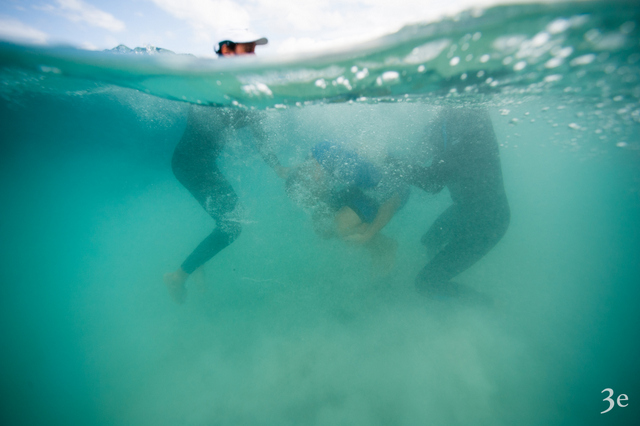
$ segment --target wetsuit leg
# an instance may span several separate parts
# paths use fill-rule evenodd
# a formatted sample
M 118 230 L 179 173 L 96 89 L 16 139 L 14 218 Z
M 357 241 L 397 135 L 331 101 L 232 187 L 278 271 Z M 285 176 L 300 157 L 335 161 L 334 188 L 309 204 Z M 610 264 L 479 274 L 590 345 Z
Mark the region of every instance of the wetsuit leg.
M 430 255 L 433 256 L 439 252 L 451 239 L 456 226 L 460 220 L 459 217 L 460 213 L 457 205 L 453 204 L 438 217 L 421 239 L 421 243 L 426 247 Z
M 215 161 L 206 162 L 208 167 L 198 167 L 199 161 L 188 162 L 179 161 L 174 155 L 173 168 L 175 176 L 191 193 L 207 212 L 216 222 L 216 227 L 210 235 L 204 239 L 182 264 L 182 269 L 190 274 L 233 242 L 239 235 L 241 231 L 241 225 L 233 213 L 238 203 L 238 198 L 232 187 L 215 165 Z
M 416 285 L 418 290 L 429 295 L 443 295 L 456 296 L 462 291 L 462 287 L 456 283 L 450 282 L 452 278 L 470 267 L 490 251 L 505 234 L 509 223 L 509 210 L 507 205 L 498 210 L 493 210 L 479 214 L 476 210 L 472 213 L 461 210 L 455 223 L 449 222 L 453 217 L 444 217 L 453 228 L 450 240 L 421 271 L 416 279 Z M 449 209 L 443 214 L 449 214 Z

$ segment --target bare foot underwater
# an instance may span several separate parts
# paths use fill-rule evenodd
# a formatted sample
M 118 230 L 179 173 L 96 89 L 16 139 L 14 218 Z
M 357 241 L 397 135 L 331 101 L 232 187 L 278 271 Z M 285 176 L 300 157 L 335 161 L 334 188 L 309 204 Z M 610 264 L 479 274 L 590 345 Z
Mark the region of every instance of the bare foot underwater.
M 185 302 L 187 291 L 185 285 L 187 278 L 190 276 L 180 268 L 178 270 L 164 274 L 163 280 L 168 290 L 171 297 L 176 303 L 181 304 Z

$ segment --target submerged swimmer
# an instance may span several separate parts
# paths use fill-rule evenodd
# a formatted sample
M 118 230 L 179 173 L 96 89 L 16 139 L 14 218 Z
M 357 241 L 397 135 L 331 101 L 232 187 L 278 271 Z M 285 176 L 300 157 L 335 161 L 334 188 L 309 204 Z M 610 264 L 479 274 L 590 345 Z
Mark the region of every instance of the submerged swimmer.
M 291 173 L 286 182 L 286 191 L 290 198 L 300 206 L 310 211 L 315 232 L 325 238 L 337 237 L 349 242 L 361 244 L 370 251 L 375 265 L 385 272 L 389 272 L 395 260 L 396 241 L 380 233 L 392 218 L 397 210 L 405 204 L 409 195 L 409 187 L 355 152 L 329 142 L 323 142 L 313 146 L 310 158 Z
M 264 160 L 281 177 L 286 177 L 287 170 L 281 166 L 277 158 L 266 146 L 266 135 L 260 124 L 261 118 L 257 112 L 205 106 L 191 105 L 189 112 L 187 126 L 181 139 L 175 149 L 172 160 L 172 170 L 179 182 L 188 190 L 215 221 L 217 226 L 210 235 L 201 242 L 176 271 L 164 274 L 164 281 L 172 298 L 178 303 L 182 303 L 186 296 L 185 283 L 192 273 L 203 274 L 202 266 L 209 260 L 235 240 L 241 232 L 238 209 L 238 198 L 232 187 L 216 166 L 216 160 L 223 148 L 231 131 L 248 126 L 253 136 L 253 142 Z M 216 52 L 220 57 L 253 54 L 256 46 L 266 44 L 268 40 L 240 34 L 234 37 L 234 41 L 226 40 L 219 43 Z
M 458 109 L 448 108 L 442 110 L 433 122 L 431 135 L 428 139 L 432 155 L 431 165 L 427 167 L 403 164 L 396 160 L 392 160 L 407 182 L 428 192 L 438 193 L 446 186 L 449 190 L 453 204 L 438 217 L 421 240 L 432 257 L 416 278 L 416 285 L 419 291 L 430 296 L 441 296 L 474 297 L 479 295 L 469 288 L 450 280 L 470 267 L 488 253 L 504 236 L 510 221 L 510 211 L 504 188 L 498 145 L 488 110 L 470 108 Z

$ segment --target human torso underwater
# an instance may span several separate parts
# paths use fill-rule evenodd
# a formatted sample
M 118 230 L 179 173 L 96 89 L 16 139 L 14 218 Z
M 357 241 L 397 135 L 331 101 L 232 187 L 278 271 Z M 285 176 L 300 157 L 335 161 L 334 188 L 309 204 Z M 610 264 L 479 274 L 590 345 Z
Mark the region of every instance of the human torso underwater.
M 192 151 L 208 157 L 217 157 L 226 145 L 238 140 L 237 131 L 259 122 L 261 118 L 258 112 L 227 108 L 219 107 L 191 105 L 189 111 L 187 125 L 180 144 Z
M 431 134 L 430 138 L 436 148 L 432 164 L 437 164 L 442 183 L 448 187 L 453 201 L 461 203 L 473 203 L 479 200 L 484 201 L 489 197 L 500 197 L 504 195 L 498 145 L 489 114 L 485 109 L 446 109 L 440 112 L 431 129 Z
M 331 198 L 342 200 L 349 193 L 356 193 L 360 196 L 364 196 L 378 204 L 382 203 L 387 200 L 395 193 L 399 192 L 408 194 L 408 186 L 393 178 L 382 170 L 382 165 L 378 164 L 352 150 L 345 148 L 342 144 L 325 141 L 318 144 L 312 149 L 313 156 L 326 172 L 328 176 L 327 183 L 330 188 Z

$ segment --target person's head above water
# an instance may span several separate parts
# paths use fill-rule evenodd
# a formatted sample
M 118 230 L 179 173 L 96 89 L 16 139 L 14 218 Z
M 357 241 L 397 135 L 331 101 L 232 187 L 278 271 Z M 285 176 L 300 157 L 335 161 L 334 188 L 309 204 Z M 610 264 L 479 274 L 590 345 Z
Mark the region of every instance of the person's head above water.
M 219 56 L 230 56 L 239 55 L 254 54 L 256 45 L 266 45 L 268 42 L 267 38 L 263 37 L 259 37 L 254 33 L 246 29 L 234 29 L 225 31 L 222 35 L 222 41 L 218 42 L 214 47 L 215 53 Z

